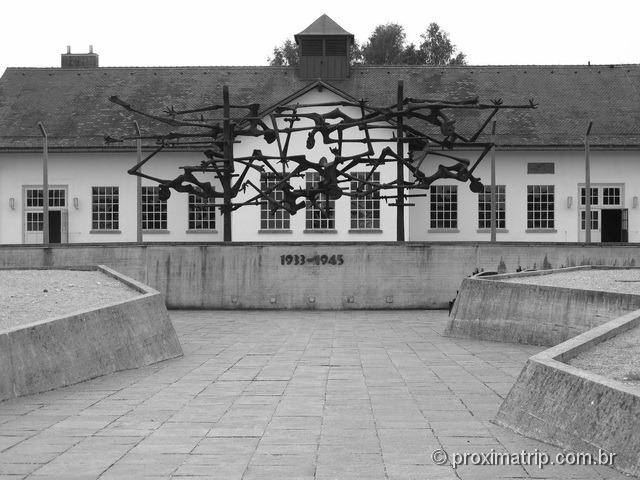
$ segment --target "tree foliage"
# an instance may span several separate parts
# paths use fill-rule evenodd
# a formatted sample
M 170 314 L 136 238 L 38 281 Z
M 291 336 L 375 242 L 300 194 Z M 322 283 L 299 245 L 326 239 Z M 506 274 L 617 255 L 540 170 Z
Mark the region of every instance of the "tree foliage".
M 432 22 L 420 37 L 421 41 L 418 45 L 414 43 L 407 43 L 404 29 L 400 24 L 390 23 L 377 26 L 369 37 L 368 41 L 361 45 L 354 43 L 349 52 L 351 64 L 386 65 L 398 64 L 411 65 L 466 65 L 466 57 L 464 53 L 457 51 L 447 32 L 436 23 Z M 268 59 L 269 65 L 282 66 L 298 66 L 298 47 L 292 40 L 288 39 L 281 45 L 274 48 L 273 57 Z
M 405 48 L 406 35 L 402 26 L 398 24 L 390 23 L 384 25 L 378 25 L 362 48 L 362 52 L 364 63 L 382 65 L 402 63 L 403 55 Z
M 441 29 L 441 27 L 435 22 L 429 25 L 425 33 L 421 35 L 422 42 L 420 46 L 420 52 L 424 58 L 424 63 L 430 65 L 466 65 L 465 54 L 461 52 L 456 53 L 456 47 L 450 40 L 447 32 Z
M 269 65 L 274 66 L 297 66 L 299 57 L 298 52 L 298 47 L 294 41 L 288 39 L 280 46 L 273 47 L 273 58 L 268 58 Z

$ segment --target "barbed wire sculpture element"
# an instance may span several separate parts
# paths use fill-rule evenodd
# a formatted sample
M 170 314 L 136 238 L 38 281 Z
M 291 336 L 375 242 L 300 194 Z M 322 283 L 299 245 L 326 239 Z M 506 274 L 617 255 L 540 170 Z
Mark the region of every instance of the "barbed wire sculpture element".
M 161 200 L 168 199 L 172 190 L 189 193 L 206 200 L 208 207 L 219 208 L 225 219 L 225 240 L 230 240 L 231 212 L 244 206 L 268 202 L 272 213 L 281 209 L 292 215 L 309 205 L 316 207 L 327 218 L 330 214 L 330 201 L 345 196 L 356 198 L 377 195 L 398 208 L 399 219 L 407 198 L 424 195 L 434 181 L 447 178 L 469 183 L 470 190 L 477 193 L 483 191 L 483 185 L 473 172 L 495 144 L 478 140 L 487 126 L 501 109 L 536 109 L 533 99 L 524 104 L 505 105 L 500 98 L 483 103 L 477 98 L 455 101 L 403 98 L 403 84 L 399 81 L 397 105 L 387 107 L 370 105 L 366 100 L 317 103 L 296 103 L 277 107 L 267 114 L 260 114 L 260 104 L 230 105 L 228 87 L 223 87 L 223 103 L 181 111 L 167 106 L 160 115 L 143 111 L 115 96 L 109 100 L 128 111 L 159 122 L 176 129 L 167 133 L 153 133 L 141 136 L 105 137 L 105 143 L 123 142 L 129 140 L 151 140 L 158 146 L 127 172 L 157 183 Z M 162 151 L 176 147 L 202 148 L 205 158 L 197 165 L 179 167 L 183 172 L 171 179 L 157 177 L 143 172 L 142 168 Z M 233 149 L 238 137 L 262 137 L 267 144 L 277 144 L 277 155 L 266 155 L 256 148 L 250 155 L 234 157 Z M 319 140 L 328 147 L 333 159 L 310 160 L 308 154 L 290 154 L 292 135 L 306 133 L 306 148 L 310 154 Z M 455 130 L 454 112 L 473 111 L 487 112 L 478 128 L 467 137 Z M 384 164 L 397 164 L 397 178 L 384 182 L 374 181 L 374 175 Z M 311 186 L 295 187 L 291 181 L 310 172 L 315 172 L 319 180 Z M 443 162 L 428 176 L 422 168 L 428 156 L 440 157 Z M 271 175 L 274 181 L 258 185 L 251 181 L 250 171 Z M 468 153 L 478 152 L 474 162 L 453 153 L 462 145 Z M 396 130 L 391 138 L 374 138 L 372 132 L 377 129 Z M 363 148 L 359 153 L 345 154 L 345 146 L 359 142 Z M 396 143 L 396 149 L 386 146 L 376 155 L 374 146 L 376 142 Z M 345 131 L 355 129 L 363 133 L 359 138 L 347 138 Z M 211 174 L 222 187 L 216 189 L 213 182 L 201 178 L 203 174 Z M 206 117 L 221 110 L 222 119 Z M 347 115 L 344 110 L 361 112 L 358 117 Z M 366 174 L 353 175 L 354 167 L 360 172 L 365 168 Z M 411 173 L 412 178 L 404 179 L 404 168 Z M 325 113 L 308 112 L 309 109 L 329 110 Z M 403 154 L 408 144 L 408 156 Z

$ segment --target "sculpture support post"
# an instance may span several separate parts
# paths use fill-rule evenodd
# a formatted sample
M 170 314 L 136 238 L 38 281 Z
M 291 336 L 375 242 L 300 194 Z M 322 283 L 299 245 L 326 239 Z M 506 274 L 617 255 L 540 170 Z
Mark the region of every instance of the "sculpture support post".
M 397 123 L 397 154 L 398 158 L 397 165 L 397 181 L 398 183 L 396 205 L 397 217 L 396 216 L 397 224 L 396 228 L 397 232 L 397 241 L 401 242 L 405 240 L 404 221 L 404 188 L 401 186 L 404 182 L 404 172 L 403 168 L 404 148 L 403 138 L 404 134 L 402 110 L 404 97 L 403 86 L 403 80 L 398 81 L 397 96 L 397 108 L 398 112 Z
M 591 243 L 591 197 L 590 160 L 590 152 L 589 137 L 593 122 L 590 121 L 585 137 L 585 243 Z
M 496 122 L 494 121 L 492 126 L 491 141 L 492 145 L 491 154 L 491 179 L 490 202 L 490 220 L 491 232 L 490 241 L 494 244 L 496 241 L 497 220 L 496 201 L 496 188 L 495 168 L 496 170 L 495 161 L 495 152 L 496 148 L 495 143 L 495 138 Z
M 224 206 L 223 211 L 223 217 L 224 225 L 223 230 L 224 242 L 232 242 L 232 234 L 231 209 L 232 205 L 231 188 L 231 181 L 234 169 L 233 160 L 233 134 L 230 119 L 230 111 L 229 94 L 228 85 L 223 85 L 223 112 L 224 118 L 223 122 L 224 152 L 224 163 L 223 174 L 221 179 L 224 196 L 223 201 Z
M 43 198 L 43 244 L 48 247 L 50 238 L 49 233 L 49 203 L 48 199 L 49 195 L 48 174 L 48 136 L 44 125 L 40 122 L 38 122 L 38 126 L 41 132 L 43 139 L 43 151 L 42 158 L 43 162 L 42 166 Z
M 141 244 L 143 240 L 142 233 L 142 207 L 141 203 L 142 195 L 142 177 L 137 175 L 136 192 L 136 241 Z M 138 165 L 142 160 L 142 148 L 141 133 L 138 122 L 134 120 L 134 124 L 137 135 L 136 143 L 137 151 L 137 159 Z

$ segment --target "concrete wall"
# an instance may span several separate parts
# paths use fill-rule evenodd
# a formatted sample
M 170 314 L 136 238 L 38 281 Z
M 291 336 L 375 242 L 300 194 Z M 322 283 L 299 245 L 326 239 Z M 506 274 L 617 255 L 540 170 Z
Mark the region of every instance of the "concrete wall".
M 544 268 L 585 264 L 604 265 L 640 265 L 640 249 L 638 245 L 529 244 L 517 243 L 402 243 L 276 243 L 142 244 L 69 245 L 47 248 L 35 246 L 0 246 L 0 267 L 65 266 L 103 264 L 161 291 L 170 308 L 296 308 L 300 309 L 445 308 L 460 287 L 460 282 L 476 268 L 514 272 L 518 266 Z M 343 264 L 309 265 L 281 265 L 281 255 L 304 255 L 309 258 L 319 255 L 342 255 Z
M 111 271 L 102 269 L 108 274 L 139 290 L 140 296 L 130 300 L 76 313 L 72 315 L 34 323 L 0 332 L 0 400 L 50 390 L 118 371 L 135 368 L 182 355 L 182 350 L 161 297 L 160 293 Z
M 526 272 L 491 277 L 469 278 L 464 279 L 445 333 L 450 336 L 469 337 L 487 340 L 553 346 L 626 313 L 640 308 L 640 295 L 526 284 L 508 282 L 509 277 L 554 272 L 545 272 Z
M 635 311 L 614 320 L 550 349 L 531 357 L 500 408 L 495 421 L 525 436 L 563 447 L 572 452 L 590 452 L 597 457 L 598 449 L 616 454 L 613 467 L 632 475 L 640 476 L 640 394 L 637 388 L 563 363 L 596 344 L 640 325 L 640 311 Z

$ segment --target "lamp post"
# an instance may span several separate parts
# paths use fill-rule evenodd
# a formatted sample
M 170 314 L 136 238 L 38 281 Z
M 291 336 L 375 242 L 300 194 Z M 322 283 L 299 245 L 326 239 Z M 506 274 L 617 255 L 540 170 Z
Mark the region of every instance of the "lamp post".
M 38 126 L 41 132 L 43 139 L 43 151 L 42 158 L 43 162 L 42 166 L 43 202 L 43 244 L 48 247 L 49 243 L 49 196 L 48 173 L 48 136 L 44 125 L 40 122 L 38 122 Z

